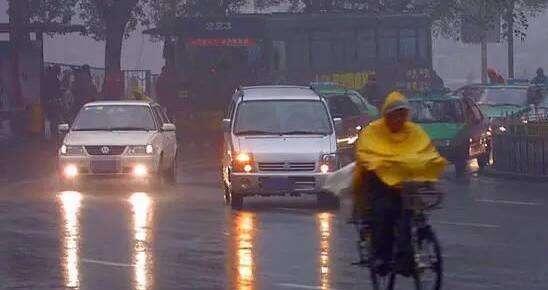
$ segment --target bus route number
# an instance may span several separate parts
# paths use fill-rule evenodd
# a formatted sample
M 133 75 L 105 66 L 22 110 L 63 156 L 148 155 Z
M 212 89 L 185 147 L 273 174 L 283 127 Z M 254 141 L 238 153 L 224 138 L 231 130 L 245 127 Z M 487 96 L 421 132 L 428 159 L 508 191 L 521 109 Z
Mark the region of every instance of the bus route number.
M 207 22 L 205 27 L 207 31 L 227 31 L 232 29 L 232 23 L 228 22 Z

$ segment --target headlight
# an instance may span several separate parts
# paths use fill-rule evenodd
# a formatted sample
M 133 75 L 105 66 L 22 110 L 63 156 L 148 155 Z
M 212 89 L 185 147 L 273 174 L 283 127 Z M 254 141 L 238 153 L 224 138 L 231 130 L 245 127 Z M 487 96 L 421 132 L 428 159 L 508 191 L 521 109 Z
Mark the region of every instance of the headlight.
M 60 153 L 63 155 L 74 156 L 80 156 L 84 154 L 84 151 L 83 146 L 74 146 L 62 145 L 60 149 Z
M 502 126 L 501 126 L 498 128 L 500 132 L 506 132 L 507 131 L 506 127 Z
M 353 136 L 339 139 L 336 141 L 339 143 L 345 143 L 351 145 L 355 143 L 357 141 L 358 137 L 357 135 Z
M 236 156 L 234 160 L 232 165 L 234 173 L 235 172 L 242 172 L 249 173 L 253 171 L 254 171 L 253 159 L 252 155 L 248 153 L 242 152 L 243 153 L 236 154 Z
M 154 153 L 154 149 L 152 145 L 140 145 L 138 146 L 130 146 L 128 150 L 128 154 L 133 155 L 149 155 Z
M 319 169 L 321 173 L 326 174 L 333 171 L 337 170 L 338 166 L 338 159 L 336 154 L 325 154 L 320 157 Z

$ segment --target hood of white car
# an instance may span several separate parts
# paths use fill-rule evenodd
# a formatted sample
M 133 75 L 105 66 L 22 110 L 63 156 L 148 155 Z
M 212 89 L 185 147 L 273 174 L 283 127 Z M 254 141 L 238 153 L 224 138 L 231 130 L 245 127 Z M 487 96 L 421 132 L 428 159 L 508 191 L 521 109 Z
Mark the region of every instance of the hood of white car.
M 287 136 L 283 137 L 275 136 L 241 136 L 237 138 L 237 148 L 235 148 L 237 152 L 247 152 L 252 154 L 257 161 L 262 162 L 298 162 L 317 161 L 320 155 L 332 153 L 336 151 L 332 136 Z
M 114 145 L 145 145 L 150 144 L 155 133 L 154 131 L 147 132 L 147 131 L 105 131 L 71 131 L 66 136 L 64 140 L 64 144 L 69 145 Z

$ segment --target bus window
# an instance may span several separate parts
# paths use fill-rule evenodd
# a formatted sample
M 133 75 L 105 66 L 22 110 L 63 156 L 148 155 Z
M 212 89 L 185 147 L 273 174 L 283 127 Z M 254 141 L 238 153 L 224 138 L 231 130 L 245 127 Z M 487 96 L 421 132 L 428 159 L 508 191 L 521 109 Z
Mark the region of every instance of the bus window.
M 429 57 L 428 46 L 429 45 L 428 40 L 428 34 L 426 30 L 424 29 L 419 29 L 418 32 L 418 38 L 417 36 L 418 44 L 418 50 L 419 48 L 418 54 L 418 58 L 422 61 L 428 61 Z
M 397 57 L 397 48 L 398 44 L 397 35 L 397 29 L 381 29 L 380 34 L 380 51 L 381 55 L 380 56 L 382 61 L 389 62 L 395 62 Z
M 316 40 L 311 42 L 311 61 L 312 61 L 311 65 L 313 69 L 330 69 L 331 53 L 331 46 L 329 42 L 324 40 L 320 41 Z
M 375 35 L 374 30 L 370 29 L 364 30 L 359 32 L 357 37 L 358 57 L 361 64 L 366 64 L 372 62 L 376 57 L 376 48 Z
M 287 68 L 286 47 L 286 43 L 283 41 L 273 41 L 273 69 L 276 71 L 285 71 Z
M 415 59 L 416 57 L 416 42 L 417 38 L 416 31 L 413 29 L 403 29 L 400 31 L 399 48 L 399 55 L 400 59 Z
M 308 54 L 307 43 L 304 39 L 304 37 L 296 37 L 290 41 L 288 47 L 288 65 L 289 69 L 300 70 L 308 67 Z

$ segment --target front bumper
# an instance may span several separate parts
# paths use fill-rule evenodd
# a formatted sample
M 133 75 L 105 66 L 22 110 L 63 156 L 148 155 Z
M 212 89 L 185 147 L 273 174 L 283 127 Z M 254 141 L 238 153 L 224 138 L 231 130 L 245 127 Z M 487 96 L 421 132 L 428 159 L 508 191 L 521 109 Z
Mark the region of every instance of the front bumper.
M 323 186 L 328 175 L 316 172 L 294 172 L 270 173 L 232 173 L 230 177 L 232 192 L 242 196 L 249 196 L 258 195 L 263 196 L 284 195 L 307 194 L 316 194 L 322 191 Z M 278 187 L 272 187 L 272 181 L 283 183 L 284 186 Z
M 142 180 L 147 179 L 152 176 L 158 171 L 158 166 L 154 156 L 121 156 L 59 156 L 58 161 L 58 165 L 59 175 L 66 179 L 91 179 L 95 178 L 100 179 L 127 179 Z M 72 177 L 67 177 L 64 171 L 67 166 L 74 166 L 77 170 L 77 174 Z M 138 166 L 146 167 L 146 174 L 138 176 L 134 174 L 134 169 Z M 99 168 L 95 165 L 102 163 L 109 163 L 109 169 Z

